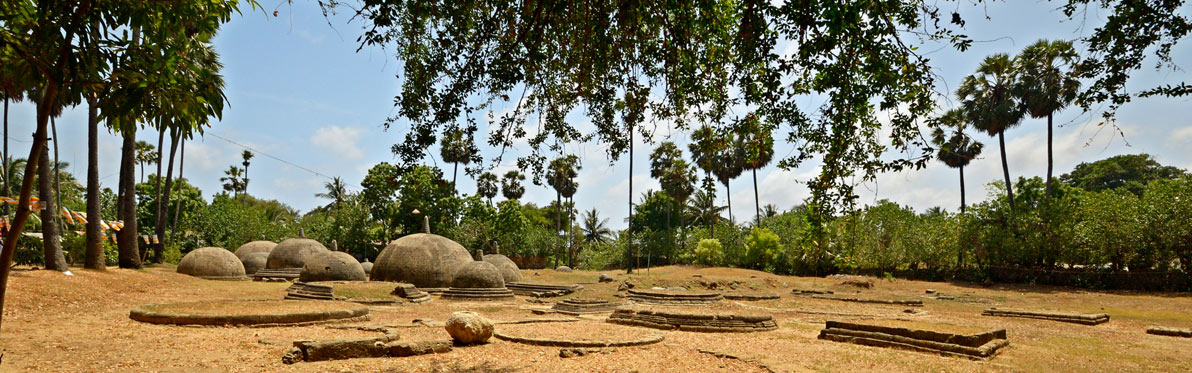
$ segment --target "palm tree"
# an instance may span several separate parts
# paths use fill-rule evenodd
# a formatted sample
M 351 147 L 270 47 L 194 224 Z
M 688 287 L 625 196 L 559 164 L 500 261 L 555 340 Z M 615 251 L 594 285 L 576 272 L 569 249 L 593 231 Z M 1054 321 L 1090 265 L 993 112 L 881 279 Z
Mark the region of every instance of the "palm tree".
M 762 207 L 762 211 L 763 209 L 762 216 L 766 218 L 771 218 L 776 216 L 780 214 L 780 212 L 777 206 L 773 204 L 768 204 Z
M 550 162 L 547 172 L 547 182 L 556 192 L 557 199 L 556 206 L 560 208 L 560 218 L 562 215 L 564 206 L 562 202 L 563 198 L 571 199 L 577 191 L 578 185 L 575 179 L 578 175 L 578 171 L 583 167 L 579 165 L 579 158 L 575 155 L 568 155 L 568 156 L 556 158 Z M 569 232 L 571 225 L 571 207 L 566 207 L 568 220 L 567 224 Z M 573 255 L 569 255 L 575 250 L 568 250 L 568 261 L 570 265 L 574 265 L 574 260 Z M 556 232 L 562 230 L 561 224 L 563 219 L 557 219 L 556 228 Z
M 500 185 L 498 177 L 494 174 L 490 172 L 483 172 L 477 179 L 477 194 L 486 198 L 491 206 L 491 200 L 498 194 Z
M 161 159 L 161 155 L 159 152 L 159 148 L 145 141 L 136 141 L 134 147 L 135 157 L 135 163 L 139 165 L 140 169 L 140 181 L 144 183 L 144 169 L 145 165 L 159 162 Z M 164 135 L 164 128 L 161 133 Z M 158 173 L 160 174 L 160 164 Z M 159 145 L 161 141 L 159 138 Z
M 714 238 L 714 226 L 720 219 L 720 215 L 726 207 L 715 205 L 715 196 L 704 190 L 697 190 L 692 197 L 689 208 L 693 215 L 691 221 L 701 223 L 712 229 L 712 235 Z
M 719 135 L 714 148 L 719 155 L 717 165 L 713 168 L 712 173 L 726 188 L 727 209 L 730 223 L 735 223 L 731 206 L 731 189 L 730 184 L 731 180 L 741 175 L 745 168 L 745 148 L 734 132 L 730 131 L 719 131 Z
M 506 199 L 513 200 L 517 200 L 524 194 L 525 190 L 524 186 L 521 185 L 521 181 L 526 178 L 516 170 L 511 170 L 506 173 L 502 179 L 501 185 L 501 193 Z
M 1015 208 L 1011 177 L 1009 173 L 1004 138 L 1004 131 L 1019 124 L 1025 114 L 1023 107 L 1013 93 L 1018 83 L 1018 73 L 1010 56 L 1003 53 L 987 56 L 977 69 L 976 74 L 967 76 L 963 81 L 957 92 L 962 104 L 962 111 L 967 121 L 979 130 L 992 136 L 997 135 L 999 142 L 1004 178 L 1010 210 L 1014 212 Z
M 660 144 L 651 155 L 651 176 L 659 180 L 662 190 L 680 206 L 684 206 L 687 200 L 694 191 L 695 187 L 695 167 L 687 163 L 682 157 L 682 151 L 674 144 L 668 141 Z M 682 211 L 680 211 L 680 230 L 685 226 Z M 670 213 L 668 203 L 667 220 L 667 228 L 670 229 Z
M 1021 76 L 1018 93 L 1027 112 L 1033 118 L 1047 118 L 1048 162 L 1045 195 L 1049 198 L 1052 192 L 1053 168 L 1052 146 L 1053 128 L 1053 114 L 1073 102 L 1081 85 L 1072 72 L 1079 57 L 1071 42 L 1062 40 L 1050 41 L 1043 39 L 1025 48 L 1017 60 Z
M 593 208 L 594 209 L 584 212 L 582 217 L 583 225 L 582 229 L 584 235 L 583 240 L 587 243 L 604 243 L 608 241 L 613 234 L 613 231 L 607 227 L 608 218 L 600 219 L 597 209 Z
M 452 183 L 453 189 L 456 184 L 457 173 L 459 164 L 469 164 L 479 151 L 474 144 L 472 131 L 457 127 L 445 131 L 440 142 L 440 155 L 444 161 L 453 164 L 453 174 Z
M 341 178 L 335 177 L 329 182 L 325 183 L 326 192 L 317 193 L 315 196 L 321 198 L 329 199 L 333 201 L 333 205 L 338 208 L 340 204 L 348 195 L 345 185 Z
M 229 166 L 229 169 L 225 170 L 225 177 L 220 178 L 220 181 L 223 182 L 223 188 L 225 191 L 233 193 L 233 195 L 237 195 L 242 188 L 243 182 L 243 171 L 241 168 L 234 166 Z
M 937 158 L 951 168 L 958 168 L 960 177 L 961 213 L 965 213 L 966 208 L 965 197 L 964 177 L 963 168 L 982 152 L 983 144 L 974 140 L 965 133 L 967 124 L 961 111 L 957 109 L 946 111 L 941 117 L 936 119 L 940 126 L 935 129 L 932 138 L 933 143 L 939 147 Z M 945 128 L 951 129 L 952 133 L 950 137 L 946 135 Z
M 43 146 L 39 158 L 38 177 L 39 192 L 42 208 L 40 212 L 42 223 L 44 258 L 45 269 L 67 272 L 67 266 L 61 246 L 58 217 L 58 209 L 54 199 L 55 194 L 51 176 L 49 146 Z
M 86 205 L 87 220 L 85 235 L 85 269 L 105 270 L 106 266 L 100 232 L 101 215 L 99 171 L 98 140 L 99 127 L 98 110 L 95 100 L 95 94 L 87 99 L 88 109 L 88 159 Z
M 248 150 L 244 150 L 241 155 L 243 160 L 242 164 L 244 167 L 244 191 L 247 195 L 247 187 L 249 183 L 248 171 L 250 164 L 250 159 L 254 158 L 255 154 Z
M 738 127 L 738 137 L 741 143 L 743 154 L 743 169 L 751 171 L 754 185 L 756 213 L 756 224 L 760 224 L 762 215 L 762 208 L 760 204 L 756 171 L 767 166 L 772 160 L 774 153 L 774 141 L 772 135 L 772 127 L 761 122 L 756 115 L 751 113 L 744 121 L 744 125 Z

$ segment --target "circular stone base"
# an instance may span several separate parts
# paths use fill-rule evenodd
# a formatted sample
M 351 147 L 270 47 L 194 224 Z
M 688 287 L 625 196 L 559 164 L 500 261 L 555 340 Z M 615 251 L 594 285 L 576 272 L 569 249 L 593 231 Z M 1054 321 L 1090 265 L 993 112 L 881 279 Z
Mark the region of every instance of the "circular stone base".
M 606 324 L 572 323 L 568 325 L 553 325 L 548 327 L 540 325 L 519 327 L 501 325 L 494 332 L 494 336 L 499 339 L 516 343 L 540 346 L 596 348 L 605 347 L 623 347 L 645 345 L 661 342 L 664 338 L 664 334 L 655 332 L 646 334 L 631 328 Z M 589 339 L 594 336 L 604 340 L 597 340 Z M 619 336 L 625 339 L 619 339 L 609 336 Z
M 719 293 L 703 293 L 687 292 L 665 291 L 656 291 L 636 290 L 630 289 L 628 292 L 628 298 L 636 302 L 641 303 L 663 305 L 703 305 L 716 303 L 725 298 Z
M 367 307 L 353 303 L 333 301 L 311 302 L 288 300 L 227 300 L 223 301 L 213 301 L 149 304 L 138 306 L 131 310 L 129 316 L 132 320 L 157 324 L 196 325 L 267 326 L 298 325 L 326 322 L 357 320 L 367 320 L 369 312 Z
M 451 288 L 441 294 L 441 299 L 459 301 L 500 301 L 515 300 L 514 293 L 510 290 L 506 288 Z
M 730 300 L 751 301 L 771 300 L 780 299 L 780 294 L 724 294 L 722 298 Z

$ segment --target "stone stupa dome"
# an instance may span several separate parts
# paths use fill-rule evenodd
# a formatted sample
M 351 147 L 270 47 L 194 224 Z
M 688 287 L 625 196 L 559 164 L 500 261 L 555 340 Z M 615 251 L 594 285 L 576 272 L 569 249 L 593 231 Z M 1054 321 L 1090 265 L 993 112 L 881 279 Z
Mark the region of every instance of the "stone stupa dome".
M 505 256 L 500 254 L 487 254 L 483 256 L 483 261 L 493 264 L 499 271 L 505 283 L 510 283 L 523 281 L 519 268 L 512 260 Z
M 328 251 L 326 247 L 320 243 L 314 240 L 305 238 L 289 238 L 278 244 L 270 253 L 267 260 L 266 268 L 270 269 L 291 268 L 304 268 L 306 260 L 312 255 Z
M 366 281 L 367 277 L 360 263 L 352 256 L 345 252 L 328 251 L 321 253 L 313 254 L 307 258 L 305 266 L 298 280 L 304 282 L 327 281 Z
M 240 260 L 230 251 L 217 247 L 204 247 L 192 251 L 181 258 L 176 272 L 196 277 L 214 280 L 237 280 L 246 279 L 245 270 Z
M 379 254 L 370 274 L 370 279 L 376 281 L 405 282 L 413 284 L 420 288 L 445 288 L 451 286 L 457 270 L 465 264 L 473 261 L 472 257 L 462 245 L 444 237 L 427 233 L 418 233 L 405 236 L 393 241 Z

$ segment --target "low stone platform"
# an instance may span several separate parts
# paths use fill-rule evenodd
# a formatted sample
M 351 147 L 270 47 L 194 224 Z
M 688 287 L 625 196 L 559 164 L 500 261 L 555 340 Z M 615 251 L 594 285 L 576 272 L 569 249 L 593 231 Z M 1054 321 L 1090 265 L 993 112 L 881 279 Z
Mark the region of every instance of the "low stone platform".
M 440 299 L 456 301 L 509 301 L 515 299 L 514 292 L 506 288 L 450 288 L 442 294 Z
M 748 301 L 752 301 L 771 300 L 780 299 L 780 294 L 723 294 L 723 298 L 729 300 Z
M 154 304 L 141 305 L 132 309 L 129 315 L 130 319 L 142 322 L 158 324 L 235 326 L 284 326 L 305 325 L 329 322 L 356 321 L 368 320 L 370 310 L 362 305 L 340 301 L 311 302 L 292 300 L 229 300 L 225 301 L 210 301 Z
M 626 341 L 593 341 L 589 340 L 577 341 L 561 339 L 539 338 L 521 337 L 507 334 L 497 329 L 494 333 L 494 337 L 501 340 L 528 345 L 557 347 L 576 348 L 593 348 L 616 347 L 625 347 L 646 345 L 661 342 L 666 336 L 661 333 L 656 333 L 642 338 Z
M 430 302 L 431 300 L 430 294 L 418 289 L 414 284 L 399 284 L 391 294 L 399 297 L 411 303 L 417 303 L 415 304 Z
M 536 297 L 540 298 L 547 297 L 554 297 L 567 295 L 579 290 L 583 289 L 583 285 L 557 285 L 543 284 L 521 283 L 507 283 L 506 287 L 511 290 L 517 295 Z
M 617 308 L 627 304 L 624 302 L 618 302 L 606 300 L 594 299 L 567 299 L 555 304 L 552 309 L 560 313 L 570 315 L 592 314 L 612 312 Z
M 795 295 L 801 295 L 805 296 L 816 295 L 827 295 L 834 294 L 834 292 L 830 290 L 801 289 L 792 289 L 791 293 Z
M 973 359 L 986 359 L 992 357 L 1001 349 L 1009 345 L 1004 328 L 970 335 L 953 334 L 931 331 L 851 323 L 835 321 L 827 321 L 826 326 L 819 335 L 819 339 L 881 347 L 899 348 L 917 351 L 935 353 L 946 356 L 966 357 Z
M 282 363 L 291 364 L 304 361 L 308 362 L 349 359 L 356 358 L 403 357 L 434 353 L 443 353 L 451 351 L 453 347 L 451 340 L 434 340 L 399 342 L 399 334 L 384 328 L 379 328 L 385 335 L 380 337 L 370 338 L 312 341 L 294 341 L 294 347 L 282 357 Z M 373 328 L 359 328 L 363 330 L 370 330 Z
M 628 299 L 641 303 L 667 305 L 696 305 L 713 304 L 725 299 L 720 293 L 698 293 L 636 290 L 628 289 Z
M 284 299 L 303 300 L 334 300 L 333 287 L 328 284 L 317 284 L 300 282 L 296 282 L 287 289 L 287 293 Z
M 1192 329 L 1183 329 L 1164 327 L 1151 327 L 1147 329 L 1147 333 L 1157 335 L 1179 337 L 1192 338 Z
M 277 269 L 262 269 L 253 274 L 252 277 L 254 281 L 293 281 L 299 278 L 303 268 L 281 268 Z
M 622 308 L 614 311 L 606 321 L 622 325 L 637 326 L 668 330 L 675 330 L 695 332 L 754 332 L 776 330 L 778 327 L 772 316 L 767 314 L 740 315 L 734 314 L 703 314 L 668 312 L 645 309 Z
M 982 312 L 982 315 L 987 316 L 1016 317 L 1041 319 L 1045 320 L 1065 322 L 1087 325 L 1096 325 L 1110 321 L 1110 316 L 1104 313 L 1088 314 L 1081 314 L 1041 311 L 1028 311 L 991 308 Z
M 822 295 L 813 295 L 810 297 L 817 299 L 822 299 L 857 303 L 880 304 L 908 306 L 924 306 L 923 302 L 920 300 L 894 300 L 872 299 L 861 298 L 841 297 Z

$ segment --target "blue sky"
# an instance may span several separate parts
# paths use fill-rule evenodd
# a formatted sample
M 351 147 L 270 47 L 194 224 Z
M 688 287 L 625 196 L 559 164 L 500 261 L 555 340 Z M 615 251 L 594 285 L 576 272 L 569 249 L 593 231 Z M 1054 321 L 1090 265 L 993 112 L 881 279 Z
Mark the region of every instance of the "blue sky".
M 355 190 L 368 169 L 377 163 L 396 161 L 389 148 L 405 134 L 400 124 L 387 131 L 380 125 L 393 113 L 399 63 L 390 52 L 368 47 L 356 52 L 360 23 L 347 24 L 348 14 L 335 15 L 329 22 L 312 1 L 278 6 L 279 17 L 248 12 L 225 25 L 214 43 L 225 65 L 226 93 L 231 105 L 208 131 L 260 152 L 250 168 L 249 193 L 262 198 L 277 199 L 305 212 L 326 202 L 314 197 L 331 175 L 341 177 Z M 1192 169 L 1192 99 L 1148 98 L 1130 104 L 1119 110 L 1119 124 L 1126 138 L 1099 124 L 1099 116 L 1071 108 L 1056 115 L 1056 176 L 1078 164 L 1120 154 L 1148 152 L 1164 164 Z M 1068 21 L 1052 2 L 1018 1 L 989 3 L 980 6 L 956 5 L 967 22 L 966 32 L 979 42 L 964 54 L 947 48 L 928 54 L 941 79 L 939 91 L 954 90 L 964 76 L 971 73 L 983 57 L 993 53 L 1016 53 L 1039 38 L 1074 39 L 1088 32 L 1105 17 L 1092 9 L 1084 22 Z M 935 161 L 927 169 L 880 175 L 877 182 L 858 185 L 863 204 L 886 198 L 921 210 L 938 205 L 955 212 L 959 204 L 957 172 Z M 579 209 L 597 208 L 613 227 L 622 228 L 627 211 L 628 164 L 624 158 L 611 165 L 599 144 L 573 144 L 566 148 L 584 159 L 575 200 Z M 220 178 L 229 165 L 239 165 L 241 147 L 210 135 L 187 142 L 186 177 L 209 197 L 221 190 Z M 1045 120 L 1029 119 L 1006 133 L 1011 176 L 1043 176 L 1046 170 Z M 802 182 L 817 174 L 814 164 L 789 172 L 772 166 L 757 172 L 761 203 L 789 208 L 810 195 Z M 58 121 L 62 160 L 72 163 L 71 172 L 83 177 L 86 163 L 86 109 L 69 110 Z M 985 154 L 964 171 L 969 203 L 985 199 L 987 182 L 1002 178 L 995 137 L 975 136 L 987 145 Z M 32 107 L 27 103 L 12 106 L 9 144 L 17 158 L 26 156 L 34 117 Z M 101 135 L 101 181 L 106 188 L 116 186 L 120 139 L 113 134 Z M 1187 71 L 1153 70 L 1148 67 L 1135 73 L 1129 85 L 1132 89 L 1192 80 Z M 754 212 L 752 179 L 746 174 L 732 182 L 733 213 L 741 222 Z M 639 143 L 634 161 L 634 199 L 647 189 L 658 189 L 658 182 L 649 178 L 647 157 L 652 146 Z M 524 201 L 546 204 L 556 196 L 547 186 L 528 185 Z M 1186 42 L 1172 53 L 1177 64 L 1192 62 L 1192 48 Z M 464 193 L 474 194 L 475 184 L 461 172 L 458 188 Z M 138 139 L 156 143 L 156 133 L 142 130 Z M 498 172 L 514 168 L 511 156 L 495 167 Z M 776 155 L 790 154 L 791 147 L 778 141 Z M 684 145 L 688 134 L 673 132 L 670 139 Z M 481 147 L 489 166 L 497 150 Z M 662 129 L 655 141 L 667 140 L 668 131 Z M 450 165 L 438 162 L 450 178 Z M 808 98 L 806 105 L 816 105 L 815 98 Z M 429 149 L 437 160 L 438 148 Z M 303 168 L 278 161 L 268 154 Z M 723 186 L 718 193 L 723 204 Z M 785 129 L 776 137 L 785 138 Z

